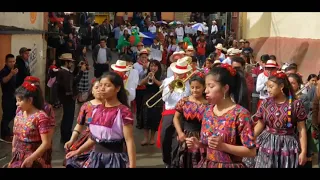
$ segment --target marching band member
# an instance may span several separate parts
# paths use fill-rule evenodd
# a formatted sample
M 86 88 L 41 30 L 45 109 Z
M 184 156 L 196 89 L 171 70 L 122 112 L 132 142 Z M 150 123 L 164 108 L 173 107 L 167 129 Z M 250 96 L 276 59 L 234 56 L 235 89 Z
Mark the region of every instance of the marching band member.
M 264 68 L 264 72 L 258 75 L 257 81 L 256 84 L 256 91 L 261 94 L 260 95 L 259 97 L 260 99 L 257 106 L 259 107 L 261 103 L 264 99 L 268 98 L 267 89 L 267 84 L 266 84 L 268 80 L 269 75 L 273 72 L 277 70 L 278 66 L 276 61 L 272 60 L 268 60 L 265 65 Z
M 185 54 L 185 53 L 184 51 L 180 51 L 178 52 L 174 52 L 170 57 L 170 59 L 171 63 L 176 62 L 178 61 L 176 60 L 183 58 Z M 169 69 L 168 67 L 167 72 L 167 78 L 172 77 L 174 73 L 173 72 L 170 67 Z
M 188 63 L 186 59 L 190 57 L 185 57 L 175 62 L 170 65 L 171 70 L 174 72 L 174 76 L 165 79 L 162 84 L 164 88 L 162 95 L 162 99 L 165 103 L 164 108 L 162 115 L 162 122 L 159 127 L 160 137 L 161 141 L 162 155 L 163 161 L 167 167 L 165 168 L 170 168 L 172 161 L 176 155 L 178 150 L 178 144 L 177 137 L 175 133 L 175 128 L 173 124 L 173 119 L 175 112 L 175 107 L 178 101 L 184 97 L 190 96 L 190 86 L 189 81 L 185 81 L 185 88 L 183 92 L 175 92 L 173 88 L 170 83 L 175 80 L 180 79 L 182 80 L 187 77 L 187 73 L 191 71 L 192 67 Z
M 133 68 L 137 70 L 139 75 L 139 84 L 144 77 L 147 72 L 147 71 L 149 64 L 149 58 L 150 52 L 146 49 L 141 49 L 143 50 L 139 51 L 138 60 L 137 62 L 133 64 Z M 136 113 L 137 127 L 138 129 L 142 129 L 143 128 L 143 124 L 141 116 L 142 114 L 142 102 L 146 87 L 145 85 L 138 85 L 136 91 L 136 99 L 135 97 L 136 105 Z
M 139 76 L 137 70 L 130 68 L 130 67 L 127 63 L 131 64 L 130 63 L 130 62 L 122 60 L 117 60 L 116 64 L 112 64 L 111 67 L 114 71 L 115 72 L 121 76 L 124 82 L 124 88 L 126 89 L 128 98 L 128 104 L 130 105 L 133 100 L 135 99 L 136 95 L 136 89 L 138 85 Z M 128 58 L 127 59 L 128 61 Z

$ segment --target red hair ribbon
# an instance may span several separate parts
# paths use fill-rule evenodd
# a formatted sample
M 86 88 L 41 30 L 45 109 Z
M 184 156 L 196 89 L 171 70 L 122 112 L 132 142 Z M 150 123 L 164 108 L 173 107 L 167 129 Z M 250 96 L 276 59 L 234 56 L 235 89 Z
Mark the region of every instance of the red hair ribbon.
M 96 81 L 98 79 L 94 78 L 91 80 L 91 84 L 93 85 Z
M 281 79 L 283 79 L 287 78 L 287 76 L 284 72 L 280 71 L 275 71 L 277 72 L 272 72 L 272 74 L 271 75 Z
M 201 72 L 197 72 L 196 75 L 202 78 L 204 78 L 204 73 Z
M 35 92 L 37 89 L 37 88 L 34 84 L 27 81 L 25 81 L 25 83 L 24 81 L 22 85 L 27 91 L 31 92 Z
M 35 82 L 39 83 L 40 81 L 40 79 L 36 77 L 32 76 L 27 76 L 24 80 L 24 81 Z
M 236 74 L 236 70 L 230 65 L 226 63 L 223 63 L 221 66 L 221 67 L 226 69 L 230 72 L 231 76 L 235 76 Z

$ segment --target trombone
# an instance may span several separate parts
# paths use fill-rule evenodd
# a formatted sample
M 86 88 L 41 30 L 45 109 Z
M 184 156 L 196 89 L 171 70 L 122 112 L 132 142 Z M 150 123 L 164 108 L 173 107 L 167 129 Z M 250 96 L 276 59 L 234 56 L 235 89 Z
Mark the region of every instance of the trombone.
M 192 76 L 198 72 L 197 70 L 187 76 L 184 80 L 178 79 L 174 80 L 169 84 L 167 86 L 161 87 L 159 91 L 146 101 L 146 105 L 148 108 L 152 108 L 153 107 L 157 104 L 162 100 L 162 97 L 157 100 L 156 102 L 151 105 L 149 103 L 151 100 L 155 98 L 158 94 L 162 93 L 162 92 L 166 87 L 171 86 L 173 90 L 174 91 L 180 93 L 184 92 L 185 88 L 185 82 L 189 80 Z M 169 92 L 163 95 L 164 96 L 171 92 L 169 90 Z

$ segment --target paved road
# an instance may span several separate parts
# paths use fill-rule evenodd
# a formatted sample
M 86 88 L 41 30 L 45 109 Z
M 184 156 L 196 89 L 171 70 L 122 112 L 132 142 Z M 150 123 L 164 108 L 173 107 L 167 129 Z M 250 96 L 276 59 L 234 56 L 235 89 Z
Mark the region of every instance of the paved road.
M 147 146 L 141 147 L 140 143 L 143 139 L 143 131 L 135 128 L 134 133 L 136 145 L 137 155 L 137 166 L 140 167 L 159 168 L 163 168 L 164 166 L 161 159 L 161 151 L 154 146 Z M 63 144 L 60 143 L 60 125 L 62 114 L 62 108 L 56 110 L 56 118 L 57 124 L 55 130 L 54 140 L 53 143 L 52 166 L 55 168 L 63 168 L 62 163 L 65 153 L 63 148 Z M 10 160 L 11 144 L 7 144 L 0 142 L 0 168 Z M 113 53 L 113 58 L 112 63 L 115 63 L 119 56 L 115 53 Z M 88 52 L 88 60 L 92 68 L 91 52 Z M 89 77 L 92 78 L 93 76 L 93 70 L 91 70 Z M 76 105 L 76 114 L 78 114 L 78 110 Z

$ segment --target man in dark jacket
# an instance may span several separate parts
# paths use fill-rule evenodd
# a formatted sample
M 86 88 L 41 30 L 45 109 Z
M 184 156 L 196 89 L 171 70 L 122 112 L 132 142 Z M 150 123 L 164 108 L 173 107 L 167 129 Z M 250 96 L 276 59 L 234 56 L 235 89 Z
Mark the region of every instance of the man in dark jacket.
M 58 95 L 59 99 L 63 106 L 63 117 L 62 117 L 60 129 L 61 133 L 61 142 L 64 143 L 70 140 L 72 133 L 72 127 L 74 118 L 75 106 L 76 88 L 75 88 L 77 83 L 78 84 L 80 80 L 84 70 L 82 68 L 78 76 L 74 77 L 72 72 L 69 70 L 73 67 L 75 59 L 74 61 L 72 58 L 72 54 L 70 53 L 66 53 L 61 55 L 60 59 L 62 63 L 61 69 L 59 70 L 57 75 L 58 89 Z
M 109 71 L 109 63 L 111 62 L 112 58 L 111 50 L 108 48 L 107 47 L 106 39 L 101 39 L 99 44 L 93 49 L 92 56 L 94 67 L 94 76 L 97 78 L 101 77 L 103 73 Z
M 15 66 L 16 60 L 13 54 L 7 54 L 5 60 L 5 64 L 4 68 L 0 71 L 0 79 L 2 91 L 2 107 L 3 113 L 1 123 L 1 139 L 11 143 L 12 139 L 11 132 L 10 133 L 9 123 L 14 119 L 16 111 L 16 101 L 14 93 L 15 93 L 16 85 L 16 74 L 18 73 L 18 69 Z
M 17 87 L 21 86 L 24 81 L 24 79 L 28 76 L 30 76 L 29 59 L 29 54 L 31 50 L 32 49 L 25 48 L 27 47 L 22 47 L 19 51 L 19 56 L 16 57 L 16 65 L 18 69 L 18 72 L 16 76 L 16 87 Z

